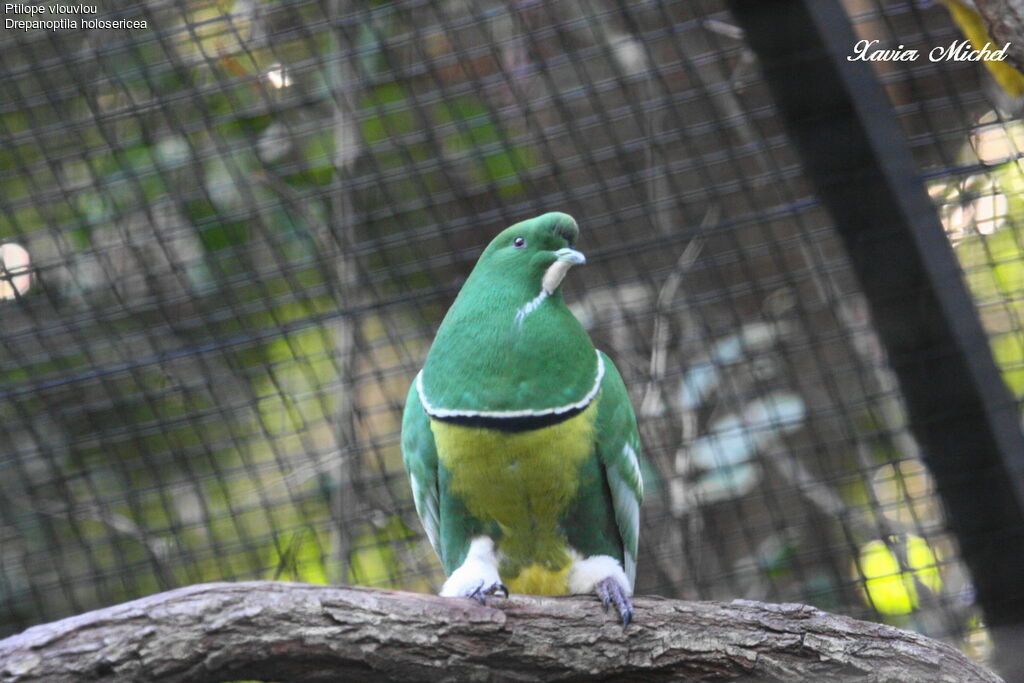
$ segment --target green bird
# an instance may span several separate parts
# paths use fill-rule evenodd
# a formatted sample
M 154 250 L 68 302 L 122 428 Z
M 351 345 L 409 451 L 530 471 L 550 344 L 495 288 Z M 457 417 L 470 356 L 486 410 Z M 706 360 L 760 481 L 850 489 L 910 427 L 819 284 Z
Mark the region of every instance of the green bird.
M 597 349 L 564 302 L 559 286 L 571 266 L 585 263 L 585 256 L 573 248 L 580 232 L 574 218 L 554 211 L 516 224 L 500 233 L 485 250 L 441 324 L 423 368 L 410 387 L 403 418 L 402 445 L 405 466 L 410 476 L 416 510 L 448 577 L 439 595 L 472 597 L 484 604 L 486 596 L 510 592 L 551 595 L 597 593 L 606 608 L 614 602 L 624 625 L 630 623 L 642 500 L 641 449 L 635 416 L 623 380 L 611 360 Z

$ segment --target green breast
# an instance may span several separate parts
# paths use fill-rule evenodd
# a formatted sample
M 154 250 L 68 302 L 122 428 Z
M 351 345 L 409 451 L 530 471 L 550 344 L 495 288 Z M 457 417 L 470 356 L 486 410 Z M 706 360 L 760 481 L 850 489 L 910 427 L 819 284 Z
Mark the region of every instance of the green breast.
M 502 536 L 497 540 L 503 558 L 501 570 L 502 577 L 515 577 L 523 567 L 533 564 L 559 571 L 570 562 L 567 543 L 558 522 L 578 492 L 581 465 L 594 454 L 594 421 L 597 414 L 597 398 L 585 410 L 570 419 L 544 428 L 520 432 L 506 432 L 484 428 L 456 425 L 431 419 L 439 458 L 450 474 L 450 493 L 462 499 L 471 515 L 484 522 L 496 522 Z

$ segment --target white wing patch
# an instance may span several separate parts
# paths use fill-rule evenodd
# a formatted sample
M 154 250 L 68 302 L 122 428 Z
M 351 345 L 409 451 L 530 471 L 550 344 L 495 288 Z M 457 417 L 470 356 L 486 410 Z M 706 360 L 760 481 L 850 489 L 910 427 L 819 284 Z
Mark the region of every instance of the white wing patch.
M 410 476 L 411 481 L 415 508 L 432 547 L 438 550 L 439 517 L 436 487 L 432 483 L 428 483 L 429 489 L 425 490 L 422 482 L 415 476 Z
M 619 467 L 612 467 L 607 469 L 607 476 L 612 495 L 616 521 L 623 539 L 623 566 L 631 589 L 635 581 L 636 567 L 636 549 L 639 536 L 640 518 L 640 499 L 636 492 L 636 488 L 629 483 Z M 635 472 L 639 472 L 639 468 L 635 461 L 636 454 L 633 452 Z M 628 445 L 624 448 L 632 450 Z
M 644 495 L 643 480 L 638 456 L 634 448 L 628 442 L 624 445 L 623 452 L 627 457 L 627 461 L 632 469 L 632 476 L 636 483 L 636 487 L 639 494 L 639 498 L 642 499 Z

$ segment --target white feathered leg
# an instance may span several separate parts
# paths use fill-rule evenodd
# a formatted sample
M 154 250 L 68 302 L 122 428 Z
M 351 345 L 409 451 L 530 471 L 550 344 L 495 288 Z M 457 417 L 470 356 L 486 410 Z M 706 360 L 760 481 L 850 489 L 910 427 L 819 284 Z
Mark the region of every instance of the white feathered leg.
M 569 573 L 568 584 L 570 592 L 574 594 L 585 594 L 594 592 L 601 598 L 605 611 L 612 602 L 618 611 L 624 627 L 630 623 L 633 613 L 633 608 L 630 598 L 632 588 L 626 574 L 618 560 L 608 555 L 596 555 L 575 561 Z
M 494 549 L 494 542 L 490 537 L 481 536 L 472 540 L 465 560 L 446 580 L 439 594 L 444 597 L 470 597 L 485 605 L 486 596 L 500 593 L 507 597 L 509 589 L 501 582 L 498 570 L 498 562 Z

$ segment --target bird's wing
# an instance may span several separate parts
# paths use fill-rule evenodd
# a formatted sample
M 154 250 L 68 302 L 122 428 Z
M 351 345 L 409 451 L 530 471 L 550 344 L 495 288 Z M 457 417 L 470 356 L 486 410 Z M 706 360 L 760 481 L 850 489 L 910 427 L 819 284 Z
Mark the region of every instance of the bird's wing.
M 405 406 L 402 425 L 401 442 L 404 464 L 410 477 L 415 507 L 428 538 L 435 551 L 440 555 L 439 538 L 439 497 L 438 458 L 434 436 L 430 427 L 429 418 L 422 406 L 414 381 L 410 389 Z
M 640 520 L 640 506 L 643 496 L 643 485 L 640 465 L 641 457 L 641 445 L 635 416 L 626 387 L 618 371 L 610 359 L 601 353 L 606 369 L 603 380 L 597 420 L 597 449 L 611 492 L 616 523 L 622 540 L 623 552 L 623 567 L 632 586 L 635 580 Z

